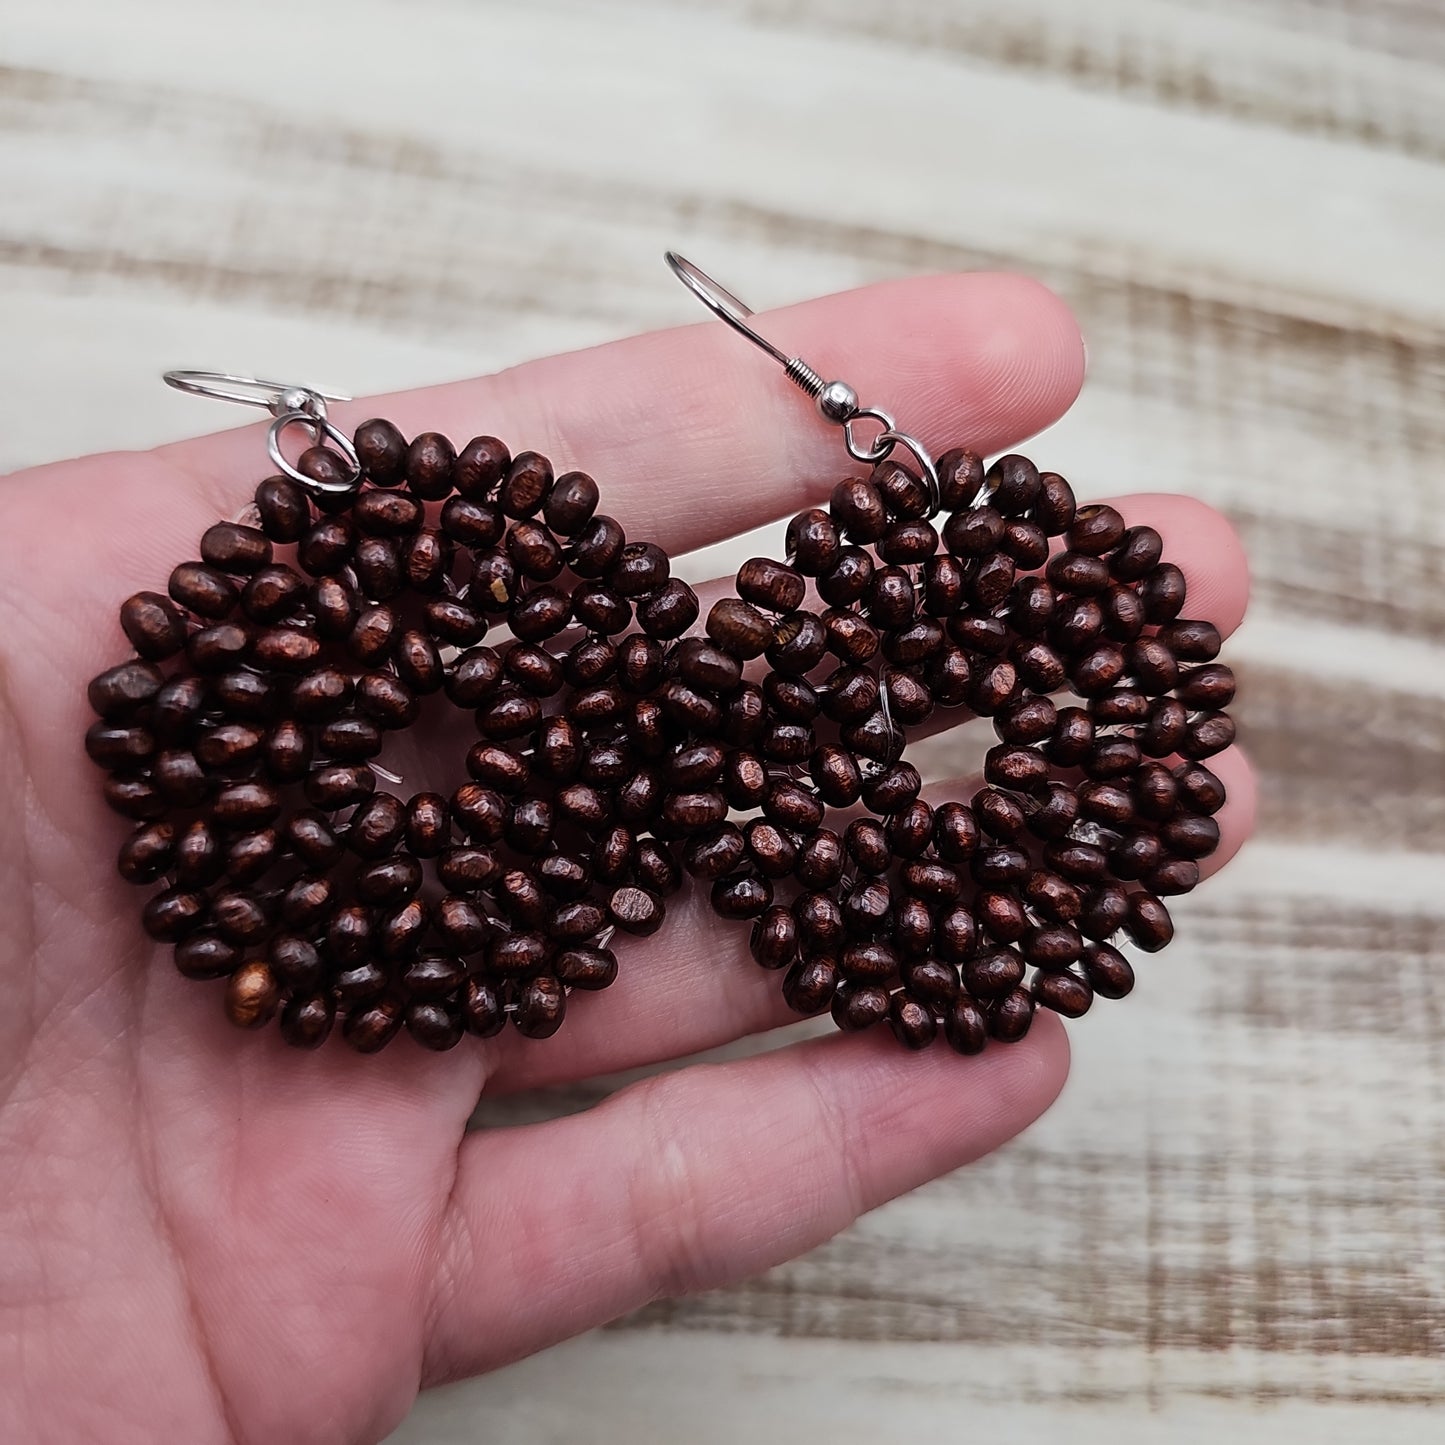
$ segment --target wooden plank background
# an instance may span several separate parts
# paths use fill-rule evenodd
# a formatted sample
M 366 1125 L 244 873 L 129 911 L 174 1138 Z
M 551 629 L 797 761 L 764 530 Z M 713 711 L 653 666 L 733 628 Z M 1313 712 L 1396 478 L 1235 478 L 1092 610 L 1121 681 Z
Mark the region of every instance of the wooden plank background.
M 1445 8 L 1431 0 L 694 0 L 195 4 L 168 0 L 5 0 L 0 28 L 0 468 L 191 433 L 228 420 L 155 384 L 163 365 L 224 366 L 376 390 L 455 376 L 697 314 L 657 261 L 666 244 L 694 254 L 760 306 L 913 270 L 1007 265 L 1043 276 L 1074 304 L 1090 342 L 1090 380 L 1075 413 L 1030 447 L 1089 491 L 1184 490 L 1206 497 L 1238 520 L 1253 554 L 1257 607 L 1231 652 L 1244 678 L 1243 727 L 1265 775 L 1261 835 L 1239 867 L 1181 908 L 1181 940 L 1130 1001 L 1076 1027 L 1076 1074 L 1056 1111 L 998 1157 L 892 1204 L 813 1255 L 738 1289 L 660 1306 L 486 1379 L 427 1396 L 394 1438 L 399 1442 L 916 1440 L 1333 1442 L 1439 1440 L 1445 1395 L 1445 982 L 1445 712 Z M 533 1112 L 586 1106 L 601 1087 L 530 1102 Z

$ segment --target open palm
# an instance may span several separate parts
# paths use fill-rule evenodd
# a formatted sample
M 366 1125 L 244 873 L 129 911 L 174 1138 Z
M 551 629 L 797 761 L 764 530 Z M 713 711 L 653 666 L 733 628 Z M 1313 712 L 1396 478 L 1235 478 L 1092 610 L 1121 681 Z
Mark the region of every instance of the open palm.
M 560 1034 L 543 1043 L 508 1034 L 431 1056 L 404 1037 L 378 1057 L 355 1057 L 338 1042 L 311 1054 L 229 1027 L 214 989 L 185 983 L 137 925 L 139 896 L 112 873 L 119 833 L 82 751 L 86 680 L 117 656 L 114 608 L 127 593 L 162 581 L 210 522 L 236 513 L 259 477 L 254 428 L 158 450 L 67 462 L 0 480 L 0 910 L 0 1437 L 6 1440 L 355 1441 L 379 1438 L 401 1418 L 420 1386 L 503 1363 L 662 1295 L 721 1284 L 763 1269 L 823 1241 L 866 1209 L 993 1148 L 1037 1117 L 1060 1089 L 1068 1058 L 1061 1028 L 1044 1016 L 1023 1043 L 966 1061 L 941 1048 L 910 1056 L 875 1034 L 804 1041 L 751 1059 L 659 1075 L 578 1116 L 511 1130 L 464 1133 L 477 1098 L 676 1058 L 787 1022 L 776 979 L 749 963 L 746 926 L 723 924 L 685 887 L 660 934 L 624 943 L 617 985 L 580 1001 Z M 820 498 L 841 473 L 837 440 L 757 357 L 718 326 L 657 334 L 467 383 L 359 404 L 336 420 L 388 415 L 406 431 L 492 432 L 597 476 L 608 512 L 677 555 Z M 996 452 L 1051 422 L 1075 397 L 1083 356 L 1072 319 L 1048 292 L 1016 277 L 968 276 L 898 282 L 796 307 L 766 319 L 772 334 L 901 412 L 924 441 Z M 1188 576 L 1192 612 L 1235 627 L 1247 593 L 1243 561 L 1227 523 L 1181 497 L 1116 498 L 1129 521 L 1152 523 Z M 1250 831 L 1254 789 L 1244 759 L 1230 752 L 1212 763 L 1231 787 L 1216 868 Z

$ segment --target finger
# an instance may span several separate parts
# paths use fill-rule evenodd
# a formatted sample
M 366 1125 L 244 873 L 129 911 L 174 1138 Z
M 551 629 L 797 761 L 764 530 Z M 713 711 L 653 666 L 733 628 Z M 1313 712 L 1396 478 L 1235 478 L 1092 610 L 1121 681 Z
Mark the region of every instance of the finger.
M 369 415 L 389 415 L 404 431 L 441 430 L 460 444 L 477 432 L 496 433 L 514 448 L 544 450 L 559 470 L 578 466 L 597 476 L 604 506 L 632 532 L 679 552 L 775 517 L 813 498 L 852 468 L 839 438 L 769 360 L 720 325 L 708 322 L 532 362 L 494 376 L 335 407 L 333 418 L 345 431 Z M 789 307 L 758 319 L 779 344 L 852 381 L 869 401 L 892 406 L 929 441 L 993 450 L 1012 443 L 1054 420 L 1074 399 L 1083 375 L 1082 343 L 1064 304 L 1036 282 L 1008 275 L 974 274 L 900 280 Z M 106 458 L 104 467 L 61 465 L 26 475 L 39 485 L 9 485 L 10 500 L 40 521 L 66 514 L 109 575 L 164 576 L 206 525 L 239 509 L 266 468 L 258 427 L 247 427 L 137 455 Z
M 691 1068 L 628 1088 L 587 1113 L 536 1125 L 475 1135 L 464 1143 L 444 1237 L 426 1374 L 434 1382 L 492 1367 L 664 1296 L 717 1287 L 755 1274 L 825 1241 L 869 1209 L 993 1150 L 1032 1122 L 1056 1097 L 1067 1073 L 1067 1045 L 1057 1021 L 1041 1016 L 1026 1040 L 965 1061 L 944 1048 L 906 1055 L 888 1038 L 863 1036 L 809 1041 L 741 1062 Z
M 781 994 L 781 975 L 758 967 L 749 950 L 751 923 L 722 921 L 711 910 L 707 888 L 688 880 L 680 893 L 668 901 L 668 927 L 650 939 L 629 939 L 616 983 L 597 996 L 571 995 L 567 1049 L 557 1050 L 511 1035 L 497 1039 L 486 1087 L 488 1095 L 512 1093 L 640 1067 L 684 1057 L 798 1021 Z M 1225 784 L 1229 798 L 1219 813 L 1220 841 L 1217 851 L 1200 865 L 1202 876 L 1209 877 L 1226 865 L 1254 832 L 1258 783 L 1243 751 L 1233 747 L 1207 764 Z M 972 797 L 981 783 L 975 776 L 928 785 L 923 794 L 931 804 Z

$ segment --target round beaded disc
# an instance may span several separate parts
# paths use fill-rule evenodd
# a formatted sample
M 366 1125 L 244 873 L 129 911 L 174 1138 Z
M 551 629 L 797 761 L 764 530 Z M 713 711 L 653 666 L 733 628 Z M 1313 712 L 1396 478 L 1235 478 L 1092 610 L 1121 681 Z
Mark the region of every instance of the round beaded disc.
M 1164 897 L 1188 892 L 1218 841 L 1224 787 L 1203 761 L 1233 743 L 1233 674 L 1215 661 L 1221 638 L 1212 623 L 1184 618 L 1185 579 L 1149 526 L 1129 527 L 1112 506 L 1077 506 L 1068 482 L 1013 454 L 985 468 L 962 448 L 939 459 L 940 516 L 919 476 L 890 460 L 835 488 L 829 508 L 801 511 L 787 528 L 787 563 L 755 557 L 738 571 L 736 597 L 717 603 L 705 626 L 719 659 L 764 666 L 723 696 L 730 726 L 725 791 L 736 816 L 696 835 L 685 848 L 685 866 L 711 883 L 713 906 L 723 917 L 754 920 L 750 949 L 760 966 L 781 971 L 785 999 L 803 1015 L 830 1009 L 839 1028 L 858 1031 L 887 1021 L 901 1044 L 917 1050 L 941 1038 L 961 1054 L 1025 1036 L 1038 1005 L 1075 1018 L 1097 999 L 1127 995 L 1135 979 L 1124 949 L 1160 950 L 1174 933 Z M 929 805 L 917 770 L 902 758 L 908 727 L 988 717 L 999 741 L 987 754 L 983 786 L 970 798 Z
M 659 759 L 715 717 L 716 705 L 675 682 L 676 641 L 698 618 L 698 601 L 655 544 L 628 541 L 616 520 L 597 513 L 597 484 L 579 471 L 556 478 L 546 458 L 481 436 L 460 451 L 430 432 L 408 443 L 390 422 L 370 421 L 357 430 L 358 485 L 338 453 L 314 446 L 297 464 L 316 489 L 281 476 L 262 481 L 246 522 L 213 525 L 200 541 L 200 558 L 174 568 L 165 593 L 141 591 L 122 604 L 121 623 L 137 655 L 93 680 L 88 754 L 107 771 L 106 801 L 138 825 L 120 850 L 119 870 L 130 882 L 163 885 L 144 906 L 143 923 L 188 978 L 225 979 L 225 1010 L 235 1024 L 256 1028 L 276 1018 L 287 1042 L 314 1047 L 337 1025 L 355 1049 L 377 1051 L 403 1027 L 436 1050 L 513 1025 L 530 1037 L 550 1036 L 563 1021 L 569 990 L 606 988 L 618 972 L 611 932 L 652 933 L 681 877 L 661 822 L 680 808 Z M 387 790 L 432 769 L 454 757 L 441 791 Z M 422 720 L 431 734 L 424 750 L 407 731 Z

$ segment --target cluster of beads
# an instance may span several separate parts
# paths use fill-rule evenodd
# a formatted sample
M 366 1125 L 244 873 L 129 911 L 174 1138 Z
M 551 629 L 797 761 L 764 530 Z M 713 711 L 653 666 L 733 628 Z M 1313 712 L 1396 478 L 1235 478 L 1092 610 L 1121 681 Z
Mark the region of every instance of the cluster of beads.
M 597 513 L 597 484 L 580 471 L 556 477 L 546 458 L 481 436 L 460 451 L 433 432 L 408 443 L 390 422 L 368 421 L 355 434 L 359 479 L 336 452 L 313 446 L 297 465 L 312 487 L 279 475 L 261 483 L 247 523 L 217 523 L 201 538 L 200 558 L 174 568 L 166 592 L 140 591 L 121 606 L 121 624 L 137 655 L 92 681 L 88 754 L 107 771 L 106 801 L 138 826 L 120 849 L 119 872 L 134 884 L 164 884 L 145 904 L 142 921 L 187 978 L 225 979 L 225 1011 L 235 1024 L 255 1028 L 275 1019 L 289 1044 L 317 1046 L 338 1022 L 347 1042 L 365 1053 L 382 1048 L 403 1026 L 425 1047 L 448 1049 L 467 1031 L 487 1037 L 511 1022 L 528 1037 L 548 1037 L 562 1022 L 569 990 L 606 988 L 617 973 L 611 932 L 653 933 L 681 876 L 661 820 L 694 813 L 696 781 L 721 750 L 691 747 L 692 736 L 716 731 L 718 704 L 694 689 L 693 643 L 676 643 L 698 618 L 698 600 L 655 544 L 628 541 L 616 519 Z M 414 724 L 432 699 L 475 718 L 464 780 L 451 791 L 398 796 L 377 788 L 385 736 Z
M 1202 762 L 1232 743 L 1233 674 L 1215 661 L 1221 638 L 1212 623 L 1182 618 L 1186 582 L 1150 526 L 1129 526 L 1112 506 L 1077 506 L 1068 482 L 1012 455 L 985 471 L 979 457 L 958 449 L 940 459 L 938 506 L 920 477 L 890 460 L 835 488 L 829 508 L 801 511 L 787 528 L 787 564 L 756 557 L 739 569 L 735 597 L 716 603 L 705 624 L 728 746 L 720 778 L 691 811 L 752 815 L 710 822 L 685 845 L 684 865 L 712 883 L 712 906 L 725 918 L 754 919 L 751 952 L 761 966 L 782 971 L 785 999 L 803 1015 L 829 1010 L 840 1028 L 856 1031 L 887 1021 L 902 1045 L 921 1049 L 940 1037 L 961 1054 L 1025 1036 L 1038 1005 L 1072 1018 L 1134 986 L 1122 942 L 1155 952 L 1174 932 L 1164 897 L 1188 892 L 1218 841 L 1224 787 Z M 922 798 L 919 772 L 901 758 L 906 732 L 936 713 L 990 718 L 997 736 L 975 796 L 932 806 Z M 742 682 L 741 667 L 757 658 L 768 670 Z

